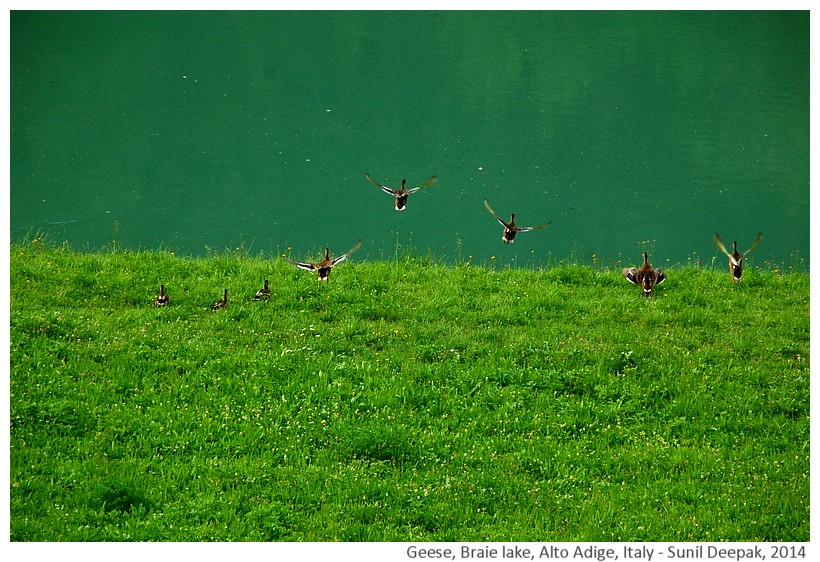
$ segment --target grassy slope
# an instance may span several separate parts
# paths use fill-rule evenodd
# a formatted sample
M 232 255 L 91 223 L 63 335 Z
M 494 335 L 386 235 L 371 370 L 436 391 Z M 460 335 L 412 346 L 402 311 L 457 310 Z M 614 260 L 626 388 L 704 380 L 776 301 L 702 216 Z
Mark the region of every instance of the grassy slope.
M 334 269 L 330 286 L 318 286 L 314 275 L 277 260 L 226 254 L 205 259 L 180 258 L 165 252 L 83 254 L 46 248 L 36 241 L 11 247 L 11 540 L 451 540 L 594 541 L 627 540 L 809 540 L 809 276 L 750 271 L 739 286 L 732 286 L 727 272 L 688 268 L 669 272 L 655 299 L 646 300 L 616 272 L 571 265 L 536 271 L 441 266 L 410 257 L 393 263 L 348 261 Z M 266 304 L 249 300 L 264 278 L 271 278 L 274 297 Z M 172 306 L 156 310 L 151 303 L 161 281 L 168 287 Z M 231 306 L 213 314 L 208 308 L 227 286 Z

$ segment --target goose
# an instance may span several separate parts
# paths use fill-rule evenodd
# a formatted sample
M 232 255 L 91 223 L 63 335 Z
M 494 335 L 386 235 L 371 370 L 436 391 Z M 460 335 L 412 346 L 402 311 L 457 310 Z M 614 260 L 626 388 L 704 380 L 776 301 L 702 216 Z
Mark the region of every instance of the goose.
M 504 221 L 493 209 L 486 198 L 484 200 L 484 204 L 487 209 L 504 227 L 502 235 L 502 241 L 507 244 L 513 243 L 515 237 L 518 232 L 530 231 L 544 229 L 550 226 L 551 222 L 537 226 L 522 227 L 515 224 L 515 213 L 512 213 L 509 222 Z
M 257 291 L 253 298 L 254 301 L 267 300 L 271 295 L 271 291 L 269 287 L 269 280 L 265 278 L 263 287 Z
M 326 246 L 324 259 L 317 263 L 303 262 L 297 262 L 286 259 L 291 264 L 306 270 L 314 270 L 318 271 L 318 280 L 329 282 L 330 271 L 332 267 L 343 261 L 353 253 L 359 249 L 362 243 L 360 238 L 357 243 L 347 252 L 332 259 L 330 257 L 329 250 Z
M 648 261 L 648 255 L 645 251 L 643 254 L 644 262 L 640 269 L 634 267 L 622 269 L 622 274 L 629 282 L 643 287 L 643 295 L 647 297 L 653 296 L 654 286 L 663 282 L 666 278 L 662 270 L 652 268 Z
M 212 311 L 216 311 L 223 308 L 226 308 L 228 304 L 228 291 L 226 287 L 224 290 L 223 298 L 215 302 L 212 306 Z
M 395 196 L 395 211 L 403 211 L 405 209 L 409 195 L 429 186 L 437 182 L 437 176 L 433 176 L 423 184 L 409 189 L 406 188 L 406 179 L 402 179 L 401 185 L 401 189 L 395 189 L 382 184 L 373 179 L 370 173 L 365 173 L 365 176 L 368 181 L 381 188 L 386 193 Z
M 156 307 L 162 307 L 168 305 L 169 301 L 169 298 L 165 290 L 164 284 L 161 284 L 160 290 L 160 294 L 156 297 L 154 302 Z
M 732 275 L 733 282 L 740 282 L 742 275 L 744 266 L 743 265 L 744 257 L 762 241 L 762 233 L 759 233 L 757 238 L 748 250 L 742 254 L 737 251 L 737 242 L 733 240 L 733 251 L 729 253 L 719 237 L 718 233 L 714 233 L 714 241 L 719 250 L 720 250 L 728 257 L 729 268 Z

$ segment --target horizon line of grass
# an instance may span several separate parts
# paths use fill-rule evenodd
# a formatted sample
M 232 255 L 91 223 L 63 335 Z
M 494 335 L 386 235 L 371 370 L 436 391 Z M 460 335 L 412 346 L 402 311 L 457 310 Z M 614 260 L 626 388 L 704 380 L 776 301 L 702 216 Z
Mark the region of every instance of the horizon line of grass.
M 380 258 L 366 260 L 392 262 L 411 260 L 423 263 L 456 267 L 465 266 L 493 269 L 507 269 L 542 270 L 555 267 L 570 266 L 588 267 L 596 271 L 620 271 L 622 267 L 639 266 L 639 258 L 610 257 L 602 261 L 594 252 L 586 261 L 574 253 L 566 257 L 549 256 L 538 264 L 533 261 L 515 259 L 504 263 L 497 263 L 494 255 L 481 261 L 474 261 L 472 256 L 463 257 L 460 240 L 456 240 L 456 249 L 452 255 L 435 255 L 430 247 L 421 252 L 412 242 L 403 244 L 397 240 L 392 255 L 385 256 L 382 249 Z M 304 249 L 294 258 L 292 246 L 288 245 L 273 252 L 261 250 L 252 253 L 253 242 L 248 247 L 244 240 L 234 247 L 218 248 L 206 245 L 204 254 L 198 255 L 191 252 L 180 252 L 166 245 L 161 245 L 155 248 L 126 248 L 120 247 L 115 234 L 111 242 L 98 248 L 89 247 L 82 249 L 73 246 L 66 241 L 59 242 L 49 236 L 42 230 L 29 229 L 26 234 L 11 243 L 11 247 L 21 247 L 31 244 L 40 248 L 85 254 L 126 253 L 149 253 L 166 254 L 183 259 L 202 259 L 226 257 L 257 259 L 310 259 L 323 254 L 325 246 L 318 246 L 311 249 Z M 746 260 L 746 271 L 782 273 L 810 273 L 810 268 L 802 257 L 793 255 L 790 260 L 783 260 L 778 263 L 764 260 L 762 265 Z M 657 268 L 661 268 L 665 271 L 673 271 L 688 267 L 718 270 L 729 270 L 723 255 L 712 255 L 705 259 L 692 252 L 686 259 L 686 263 L 652 263 Z

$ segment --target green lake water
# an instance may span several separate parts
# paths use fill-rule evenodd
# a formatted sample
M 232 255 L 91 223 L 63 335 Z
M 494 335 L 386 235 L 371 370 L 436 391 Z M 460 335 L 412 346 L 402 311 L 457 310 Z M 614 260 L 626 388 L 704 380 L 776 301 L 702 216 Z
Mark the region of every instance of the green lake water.
M 193 256 L 243 246 L 252 253 L 292 250 L 294 257 L 316 256 L 327 244 L 337 254 L 364 240 L 356 259 L 392 258 L 398 246 L 446 259 L 525 266 L 571 259 L 585 263 L 636 264 L 646 248 L 654 266 L 668 266 L 715 259 L 714 232 L 745 250 L 762 230 L 764 241 L 750 256 L 751 265 L 809 268 L 809 12 L 772 12 L 381 12 L 363 11 L 317 12 L 11 12 L 10 131 L 10 225 L 12 241 L 38 232 L 81 249 L 104 247 L 116 238 L 119 248 L 166 248 Z M 439 183 L 410 196 L 406 212 L 393 211 L 393 200 L 363 178 L 366 171 L 387 185 L 420 184 L 435 173 Z M 553 224 L 547 230 L 520 233 L 512 246 L 501 243 L 501 227 L 483 206 L 485 196 L 503 217 L 515 211 L 519 225 Z

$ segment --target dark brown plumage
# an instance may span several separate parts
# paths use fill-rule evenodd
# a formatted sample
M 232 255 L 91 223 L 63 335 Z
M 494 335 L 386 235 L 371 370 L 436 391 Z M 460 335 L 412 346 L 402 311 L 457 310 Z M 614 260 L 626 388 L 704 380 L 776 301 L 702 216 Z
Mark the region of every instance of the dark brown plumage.
M 265 279 L 264 282 L 264 286 L 257 291 L 253 298 L 254 301 L 266 300 L 270 298 L 271 294 L 271 291 L 269 287 L 269 280 Z
M 169 298 L 165 290 L 164 284 L 161 284 L 160 290 L 160 294 L 155 298 L 155 306 L 160 307 L 166 306 L 169 302 Z
M 644 262 L 640 269 L 634 267 L 622 269 L 622 275 L 630 282 L 643 287 L 643 296 L 649 297 L 653 296 L 654 290 L 654 286 L 663 282 L 666 278 L 662 270 L 652 268 L 648 261 L 648 255 L 645 251 L 643 254 Z
M 226 287 L 223 294 L 223 298 L 215 302 L 212 306 L 212 311 L 216 311 L 228 306 L 228 291 Z

